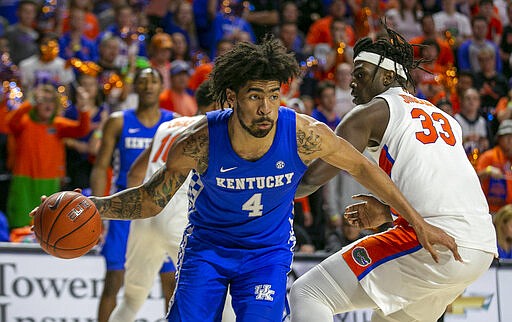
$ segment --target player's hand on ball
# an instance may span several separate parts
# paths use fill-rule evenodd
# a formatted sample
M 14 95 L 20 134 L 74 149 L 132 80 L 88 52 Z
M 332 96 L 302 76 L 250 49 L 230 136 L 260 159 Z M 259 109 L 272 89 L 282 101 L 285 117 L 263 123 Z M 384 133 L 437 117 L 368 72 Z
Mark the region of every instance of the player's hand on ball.
M 30 214 L 33 218 L 34 225 L 32 229 L 42 249 L 49 254 L 61 258 L 75 258 L 84 255 L 96 245 L 102 231 L 102 223 L 100 215 L 92 201 L 80 193 L 79 188 L 74 191 L 63 191 L 55 193 L 48 197 L 44 196 L 41 198 L 42 202 L 40 206 L 33 210 Z
M 39 206 L 36 206 L 29 214 L 29 216 L 33 218 L 38 210 L 39 210 Z M 41 200 L 41 204 L 45 202 L 45 201 L 48 197 L 46 195 L 42 195 L 40 198 Z M 76 188 L 72 191 L 79 193 L 82 193 L 82 189 L 78 188 Z M 33 230 L 33 225 L 32 228 Z
M 353 199 L 363 200 L 363 201 L 346 207 L 344 215 L 349 223 L 357 228 L 366 229 L 378 227 L 385 223 L 392 221 L 389 207 L 381 202 L 373 196 L 365 194 L 360 194 L 352 196 Z
M 29 214 L 29 216 L 33 218 L 39 209 L 39 206 L 35 207 Z M 46 195 L 43 195 L 40 197 L 41 201 L 41 205 L 47 198 L 47 196 Z M 32 228 L 33 230 L 33 225 Z

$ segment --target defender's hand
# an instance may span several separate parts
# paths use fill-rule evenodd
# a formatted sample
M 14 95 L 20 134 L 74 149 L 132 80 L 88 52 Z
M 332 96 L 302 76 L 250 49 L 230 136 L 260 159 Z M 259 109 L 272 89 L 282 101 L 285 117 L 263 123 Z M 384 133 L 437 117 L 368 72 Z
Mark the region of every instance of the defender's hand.
M 437 244 L 447 247 L 453 254 L 456 261 L 463 262 L 462 258 L 458 252 L 458 247 L 453 237 L 449 235 L 441 229 L 426 222 L 425 222 L 420 226 L 413 226 L 417 236 L 418 240 L 423 247 L 429 252 L 436 263 L 440 261 L 437 252 L 433 246 Z
M 352 196 L 352 198 L 362 200 L 363 201 L 346 207 L 344 215 L 350 224 L 358 228 L 365 229 L 378 227 L 385 223 L 393 221 L 392 220 L 389 207 L 381 202 L 373 196 L 365 194 L 360 194 Z

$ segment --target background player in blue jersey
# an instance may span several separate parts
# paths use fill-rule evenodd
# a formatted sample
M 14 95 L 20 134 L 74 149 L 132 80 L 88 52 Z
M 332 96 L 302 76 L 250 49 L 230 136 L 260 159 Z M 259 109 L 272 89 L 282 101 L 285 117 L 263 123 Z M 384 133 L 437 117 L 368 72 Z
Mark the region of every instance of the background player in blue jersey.
M 139 102 L 136 109 L 120 111 L 111 114 L 104 127 L 101 145 L 91 175 L 91 185 L 92 193 L 96 195 L 105 195 L 107 184 L 107 169 L 113 162 L 115 183 L 114 192 L 126 189 L 127 174 L 130 167 L 137 157 L 141 153 L 148 147 L 159 125 L 163 122 L 173 119 L 173 113 L 159 108 L 159 95 L 162 90 L 162 77 L 157 70 L 150 68 L 139 70 L 134 79 L 134 91 L 138 94 Z M 129 231 L 130 222 L 114 220 L 107 223 L 106 227 L 107 231 L 102 251 L 106 264 L 106 272 L 103 291 L 101 297 L 98 310 L 98 322 L 107 322 L 110 315 L 116 304 L 116 297 L 123 281 L 126 247 Z M 169 294 L 175 266 L 170 262 L 163 266 L 161 273 L 164 294 Z
M 310 117 L 280 106 L 280 86 L 298 74 L 299 68 L 294 58 L 276 39 L 266 38 L 261 44 L 239 43 L 230 51 L 217 59 L 211 75 L 211 87 L 215 100 L 222 106 L 228 105 L 233 108 L 212 112 L 188 128 L 171 147 L 166 164 L 143 185 L 123 191 L 108 197 L 91 197 L 103 218 L 118 219 L 133 219 L 150 217 L 159 213 L 186 179 L 191 170 L 194 174 L 189 189 L 189 225 L 185 231 L 178 263 L 177 284 L 168 317 L 169 321 L 219 321 L 227 289 L 230 285 L 233 307 L 239 321 L 281 321 L 286 295 L 286 275 L 290 268 L 295 237 L 292 228 L 294 195 L 300 180 L 309 163 L 318 158 L 347 171 L 372 192 L 407 218 L 416 221 L 419 238 L 425 248 L 434 253 L 433 244 L 442 244 L 456 253 L 456 245 L 453 239 L 439 229 L 428 226 L 411 206 L 384 172 L 326 126 Z

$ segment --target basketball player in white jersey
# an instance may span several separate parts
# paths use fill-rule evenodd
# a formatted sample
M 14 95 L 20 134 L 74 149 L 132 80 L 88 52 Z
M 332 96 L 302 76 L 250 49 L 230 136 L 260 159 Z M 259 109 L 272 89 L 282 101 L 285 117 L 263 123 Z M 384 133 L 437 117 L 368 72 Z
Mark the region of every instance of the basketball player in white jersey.
M 355 197 L 363 202 L 346 207 L 345 216 L 353 225 L 363 228 L 377 227 L 394 219 L 394 227 L 385 232 L 364 238 L 349 245 L 325 260 L 297 280 L 292 287 L 290 298 L 293 322 L 332 321 L 334 314 L 365 308 L 375 309 L 371 321 L 409 321 L 436 322 L 449 304 L 488 269 L 496 253 L 496 239 L 486 200 L 475 172 L 469 162 L 462 146 L 461 128 L 454 119 L 427 101 L 416 98 L 406 90 L 411 84 L 410 71 L 418 65 L 413 60 L 413 48 L 396 32 L 387 28 L 389 38 L 374 41 L 369 38 L 360 39 L 354 47 L 354 67 L 351 86 L 354 103 L 358 104 L 344 119 L 337 128 L 337 133 L 361 151 L 367 148 L 381 168 L 385 171 L 427 223 L 442 229 L 455 239 L 461 259 L 457 260 L 447 248 L 436 246 L 437 255 L 427 252 L 421 239 L 422 229 L 414 222 L 408 222 L 388 206 L 371 196 L 363 195 Z M 305 192 L 322 184 L 340 171 L 320 161 L 310 167 L 303 179 Z
M 148 219 L 132 221 L 127 247 L 124 282 L 124 292 L 123 297 L 110 316 L 109 322 L 127 322 L 134 321 L 139 310 L 146 300 L 163 261 L 171 259 L 173 263 L 177 263 L 177 257 L 184 229 L 187 223 L 188 202 L 187 193 L 189 181 L 188 179 L 176 193 L 159 215 Z M 145 181 L 165 163 L 170 146 L 183 130 L 201 118 L 200 116 L 181 117 L 162 124 L 158 129 L 153 139 L 151 146 L 142 153 L 133 164 L 128 175 L 128 187 L 136 186 Z M 209 96 L 208 81 L 204 81 L 196 91 L 196 100 L 198 104 L 198 114 L 204 114 L 209 111 L 215 109 L 215 103 Z M 234 313 L 229 305 L 231 301 L 227 301 L 227 305 L 224 311 L 222 322 L 228 322 L 235 321 Z

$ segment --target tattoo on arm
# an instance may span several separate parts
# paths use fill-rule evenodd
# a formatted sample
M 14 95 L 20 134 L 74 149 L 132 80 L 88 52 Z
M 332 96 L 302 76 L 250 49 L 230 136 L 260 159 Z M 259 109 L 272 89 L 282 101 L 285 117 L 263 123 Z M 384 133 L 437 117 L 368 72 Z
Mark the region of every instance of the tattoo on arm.
M 143 218 L 142 213 L 142 194 L 140 190 L 136 188 L 131 188 L 111 197 L 99 198 L 93 198 L 93 201 L 102 217 L 112 219 L 134 219 Z
M 307 133 L 302 130 L 298 130 L 297 137 L 297 144 L 299 153 L 306 155 L 309 155 L 319 151 L 321 151 L 321 137 L 312 130 Z
M 91 198 L 103 218 L 114 219 L 134 219 L 147 218 L 155 215 L 161 211 L 171 199 L 175 193 L 181 186 L 188 176 L 181 173 L 170 173 L 164 165 L 152 176 L 146 184 L 117 193 L 110 197 L 101 198 L 93 197 Z
M 179 189 L 188 176 L 186 176 L 179 173 L 170 173 L 167 171 L 165 166 L 161 167 L 144 186 L 146 192 L 153 202 L 161 208 L 164 208 L 178 189 Z
M 197 162 L 197 169 L 196 169 L 199 173 L 203 173 L 207 169 L 208 161 L 207 152 L 209 143 L 209 139 L 208 135 L 204 134 L 199 135 L 191 136 L 184 146 L 183 150 L 183 154 L 193 159 Z

